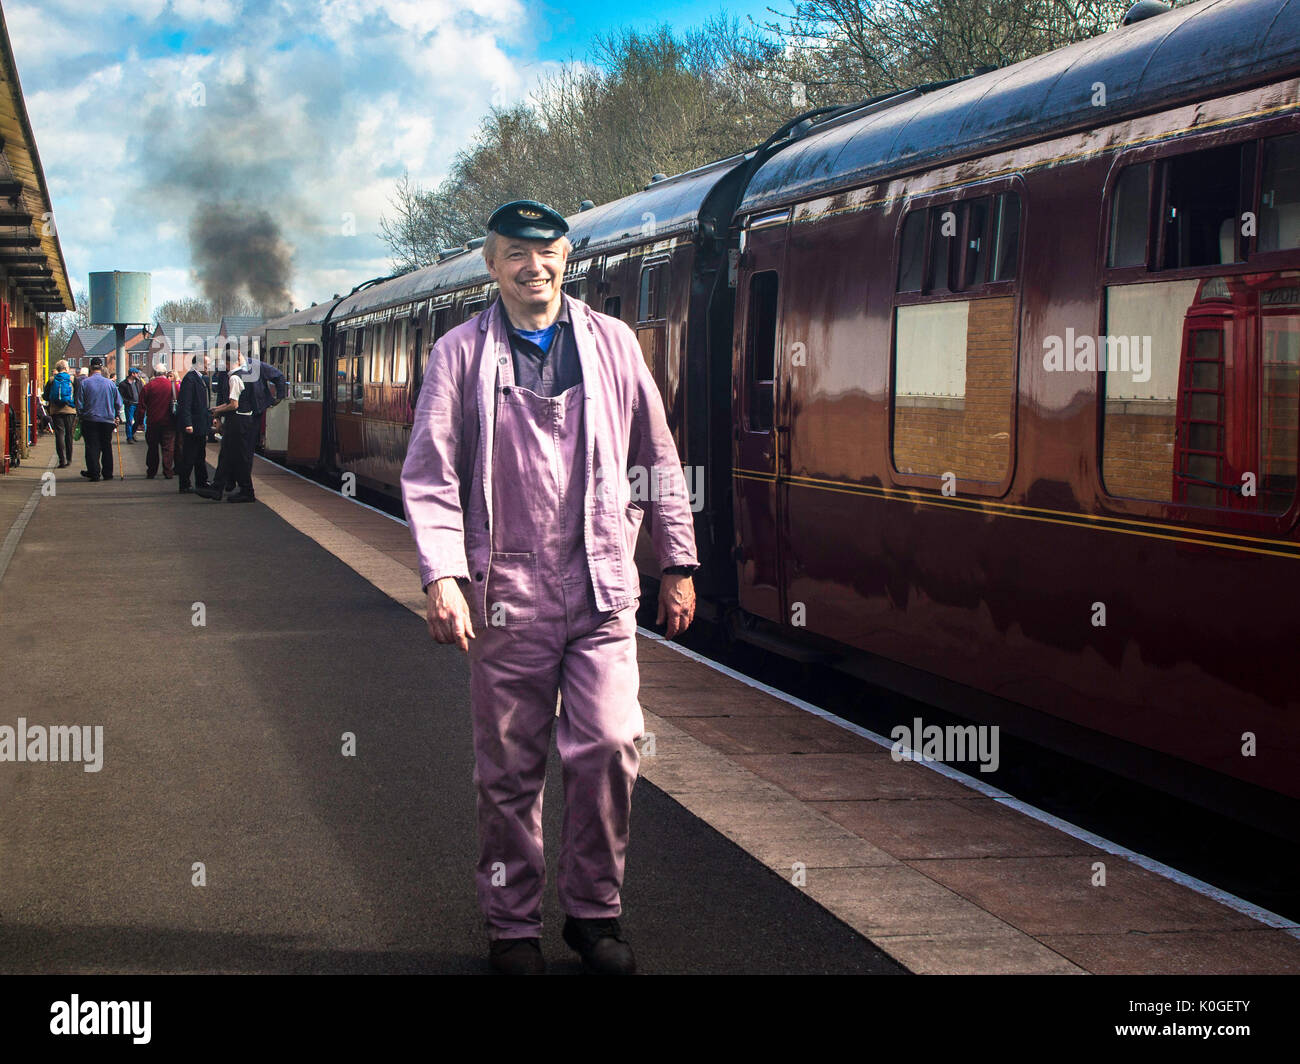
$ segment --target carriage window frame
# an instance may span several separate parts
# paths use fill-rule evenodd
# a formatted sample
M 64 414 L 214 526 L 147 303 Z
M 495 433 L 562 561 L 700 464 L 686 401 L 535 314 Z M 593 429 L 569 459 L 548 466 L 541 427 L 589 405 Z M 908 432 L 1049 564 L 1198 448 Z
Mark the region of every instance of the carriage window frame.
M 1257 246 L 1265 144 L 1295 134 L 1295 125 L 1284 118 L 1267 120 L 1227 137 L 1212 134 L 1138 146 L 1116 154 L 1106 178 L 1101 215 L 1096 335 L 1105 335 L 1108 327 L 1108 290 L 1123 286 L 1300 270 L 1300 246 L 1261 251 Z M 1164 267 L 1167 193 L 1167 169 L 1162 164 L 1228 146 L 1241 150 L 1241 174 L 1239 178 L 1235 261 L 1193 266 Z M 1255 512 L 1193 502 L 1148 498 L 1111 492 L 1105 476 L 1107 373 L 1098 369 L 1095 442 L 1095 491 L 1104 511 L 1121 516 L 1144 516 L 1177 526 L 1196 522 L 1258 535 L 1284 535 L 1300 514 L 1300 488 L 1284 511 Z M 1149 233 L 1146 262 L 1131 267 L 1110 266 L 1111 230 L 1117 188 L 1126 170 L 1146 163 L 1152 166 L 1152 186 L 1148 203 Z M 1242 234 L 1242 213 L 1253 212 L 1256 222 L 1255 234 Z M 1243 402 L 1240 391 L 1228 402 Z M 1251 404 L 1261 398 L 1252 393 Z
M 369 382 L 373 384 L 383 384 L 387 379 L 387 365 L 391 349 L 392 323 L 387 321 L 373 323 L 367 330 L 370 336 L 368 346 Z
M 1025 222 L 1024 190 L 1018 179 L 1002 179 L 955 191 L 921 196 L 907 202 L 897 226 L 894 243 L 894 306 L 1015 294 L 1022 268 Z M 997 257 L 1004 231 L 1001 221 L 1009 216 L 1006 209 L 1007 197 L 1015 197 L 1016 211 L 1014 269 L 1009 277 L 988 279 L 999 261 Z M 903 270 L 916 265 L 908 257 L 908 244 L 920 245 L 919 286 L 904 288 Z M 977 241 L 983 279 L 969 277 L 971 241 Z M 986 200 L 989 207 L 977 233 L 971 225 L 972 206 Z M 942 277 L 935 277 L 935 244 L 948 240 Z M 953 210 L 954 233 L 949 237 L 942 236 L 945 212 Z M 924 227 L 908 226 L 918 214 L 924 219 Z
M 747 282 L 745 315 L 744 382 L 745 397 L 744 406 L 745 430 L 750 433 L 763 434 L 774 432 L 775 423 L 775 404 L 778 351 L 780 343 L 782 283 L 781 270 L 770 268 L 751 273 Z M 766 311 L 770 316 L 770 352 L 765 348 L 760 358 L 756 350 L 759 315 Z M 769 298 L 765 297 L 762 304 L 755 296 L 758 281 L 771 277 L 774 282 Z M 760 368 L 771 370 L 769 376 L 759 376 Z
M 334 342 L 335 407 L 336 413 L 341 414 L 350 412 L 353 393 L 352 375 L 355 368 L 356 337 L 352 332 L 340 329 Z
M 305 362 L 306 368 L 302 373 L 302 385 L 316 385 L 320 383 L 320 346 L 319 342 L 312 340 L 301 343 L 303 362 L 299 362 L 299 368 Z
M 369 345 L 368 334 L 370 330 L 364 327 L 356 331 L 353 354 L 353 364 L 350 375 L 350 405 L 352 413 L 362 413 L 364 408 L 364 387 L 367 353 Z
M 410 318 L 405 316 L 392 322 L 393 341 L 392 348 L 392 365 L 391 380 L 394 385 L 405 385 L 409 382 L 411 357 L 410 343 L 412 335 Z
M 1107 176 L 1101 212 L 1103 285 L 1151 279 L 1188 279 L 1273 269 L 1292 269 L 1300 267 L 1300 246 L 1262 250 L 1258 247 L 1265 144 L 1297 135 L 1293 124 L 1270 122 L 1229 140 L 1204 138 L 1146 145 L 1118 153 Z M 1237 148 L 1241 153 L 1241 170 L 1238 182 L 1238 200 L 1234 230 L 1236 253 L 1234 261 L 1191 266 L 1163 266 L 1167 245 L 1169 162 L 1227 148 Z M 1148 198 L 1148 238 L 1145 262 L 1126 266 L 1111 266 L 1117 192 L 1125 174 L 1132 168 L 1144 165 L 1152 166 Z M 1244 215 L 1249 211 L 1255 218 L 1254 233 L 1243 233 Z
M 665 257 L 658 257 L 654 259 L 643 261 L 638 278 L 637 317 L 637 324 L 655 323 L 665 321 L 667 317 L 669 273 L 669 259 Z
M 949 480 L 945 472 L 902 472 L 895 461 L 898 396 L 897 388 L 899 309 L 915 306 L 973 302 L 998 298 L 1011 298 L 1012 328 L 1006 426 L 1008 435 L 1007 459 L 1001 477 L 995 481 L 957 475 L 954 484 L 958 494 L 997 498 L 1007 495 L 1015 476 L 1018 460 L 1018 413 L 1020 389 L 1022 282 L 1031 211 L 1024 181 L 1019 175 L 1011 175 L 939 192 L 918 195 L 906 201 L 899 213 L 894 230 L 892 275 L 894 286 L 890 316 L 889 371 L 889 474 L 894 485 L 942 492 Z M 926 220 L 921 242 L 924 258 L 921 270 L 921 290 L 901 290 L 904 244 L 909 219 L 917 212 L 924 212 Z M 944 211 L 955 208 L 956 232 L 949 238 L 954 246 L 946 257 L 950 267 L 941 288 L 932 276 L 935 227 L 941 223 Z M 988 280 L 996 265 L 996 252 L 1002 241 L 1001 221 L 1012 216 L 1006 210 L 1007 199 L 1015 197 L 1015 252 L 1010 277 Z M 983 280 L 967 277 L 968 243 L 971 238 L 970 205 L 985 199 L 990 205 L 980 231 Z

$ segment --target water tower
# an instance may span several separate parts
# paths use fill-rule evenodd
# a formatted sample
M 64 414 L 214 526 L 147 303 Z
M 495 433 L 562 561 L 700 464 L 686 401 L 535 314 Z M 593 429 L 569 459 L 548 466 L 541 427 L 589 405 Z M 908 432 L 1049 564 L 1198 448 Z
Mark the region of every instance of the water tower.
M 104 271 L 90 274 L 90 324 L 98 327 L 111 326 L 115 329 L 117 380 L 125 379 L 128 369 L 124 348 L 127 325 L 139 324 L 147 327 L 150 319 L 151 295 L 151 273 L 145 272 Z

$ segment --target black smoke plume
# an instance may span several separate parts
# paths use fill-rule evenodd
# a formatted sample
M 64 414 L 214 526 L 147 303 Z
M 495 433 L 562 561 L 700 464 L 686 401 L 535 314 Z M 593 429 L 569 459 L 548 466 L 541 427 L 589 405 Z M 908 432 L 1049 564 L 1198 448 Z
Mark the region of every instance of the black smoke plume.
M 208 203 L 197 206 L 190 223 L 190 239 L 195 273 L 205 296 L 219 309 L 230 306 L 243 294 L 271 314 L 289 307 L 291 298 L 288 286 L 291 275 L 292 250 L 281 234 L 280 226 L 268 210 L 237 203 Z

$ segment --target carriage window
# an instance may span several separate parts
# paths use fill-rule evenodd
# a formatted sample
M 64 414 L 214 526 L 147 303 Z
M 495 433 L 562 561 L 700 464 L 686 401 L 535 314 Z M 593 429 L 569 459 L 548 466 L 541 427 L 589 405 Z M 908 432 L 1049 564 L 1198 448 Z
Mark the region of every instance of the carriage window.
M 432 341 L 435 342 L 439 339 L 448 331 L 450 319 L 450 307 L 443 307 L 438 309 L 434 312 Z
M 987 196 L 965 204 L 962 234 L 962 253 L 963 257 L 960 276 L 957 287 L 963 291 L 985 282 L 989 247 L 992 241 L 987 230 L 990 217 L 992 213 L 990 209 L 991 201 Z
M 408 319 L 403 319 L 394 324 L 393 330 L 395 334 L 394 343 L 393 366 L 393 383 L 402 384 L 407 382 L 410 356 L 408 345 L 410 337 L 410 323 Z
M 469 302 L 464 305 L 464 317 L 463 321 L 468 321 L 486 308 L 486 300 L 480 299 Z
M 1150 212 L 1150 188 L 1151 164 L 1141 164 L 1125 168 L 1116 184 L 1112 198 L 1112 208 L 1108 265 L 1112 267 L 1138 266 L 1147 264 L 1147 247 Z
M 334 356 L 336 369 L 335 396 L 337 410 L 341 413 L 347 410 L 351 395 L 351 373 L 354 359 L 347 353 L 351 338 L 348 333 L 340 331 L 334 345 Z
M 621 318 L 621 297 L 615 296 L 604 299 L 604 313 L 612 317 Z
M 748 381 L 749 387 L 748 426 L 751 431 L 760 432 L 770 431 L 773 424 L 774 386 L 776 357 L 779 284 L 778 274 L 774 271 L 763 271 L 753 275 L 750 280 L 747 340 Z
M 944 299 L 949 292 L 967 292 L 988 285 L 1015 280 L 1020 245 L 1020 203 L 1018 193 L 1007 192 L 912 210 L 905 219 L 900 239 L 897 291 L 901 293 L 931 294 Z
M 951 258 L 950 252 L 952 244 L 958 233 L 958 221 L 956 212 L 949 208 L 936 208 L 930 208 L 930 238 L 929 265 L 924 287 L 928 291 L 938 290 L 945 291 L 950 288 Z
M 924 265 L 927 212 L 923 210 L 915 210 L 908 213 L 903 226 L 899 264 L 898 292 L 920 292 L 922 285 Z
M 411 350 L 413 380 L 414 388 L 411 392 L 409 399 L 409 404 L 413 409 L 422 386 L 425 364 L 425 354 L 422 348 L 423 328 L 417 325 L 414 331 L 414 338 Z
M 367 334 L 371 342 L 368 351 L 370 368 L 369 377 L 370 383 L 380 383 L 384 381 L 388 350 L 387 349 L 391 328 L 386 324 L 380 324 L 367 329 Z
M 1103 481 L 1111 495 L 1193 506 L 1267 514 L 1285 513 L 1295 499 L 1300 420 L 1300 273 L 1279 271 L 1113 286 L 1107 289 L 1107 335 L 1096 344 L 1095 367 L 1104 370 Z
M 1162 219 L 1164 244 L 1163 268 L 1170 269 L 1231 263 L 1240 260 L 1237 251 L 1238 218 L 1243 209 L 1241 203 L 1243 146 L 1235 145 L 1172 157 L 1164 162 L 1164 203 Z
M 664 304 L 664 294 L 666 267 L 662 264 L 642 267 L 638 307 L 638 321 L 658 320 L 666 317 L 666 308 Z
M 1012 404 L 1015 370 L 1015 296 L 1010 295 L 987 298 L 935 301 L 896 307 L 893 421 L 893 454 L 895 467 L 902 474 L 946 476 L 997 484 L 1005 477 L 1011 458 Z
M 1018 193 L 1009 191 L 929 206 L 910 213 L 900 235 L 899 305 L 895 309 L 894 378 L 892 411 L 894 467 L 902 475 L 946 476 L 999 485 L 1011 466 L 1016 345 L 1016 298 L 1012 289 L 1017 273 L 1021 231 L 1021 209 Z
M 1258 251 L 1271 251 L 1300 247 L 1300 134 L 1275 138 L 1264 141 L 1258 240 Z
M 991 231 L 992 248 L 991 271 L 988 281 L 996 282 L 1013 280 L 1016 276 L 1020 241 L 1020 199 L 1016 193 L 1006 193 L 996 199 L 996 214 Z
M 364 377 L 366 342 L 367 334 L 373 330 L 361 329 L 356 332 L 353 353 L 353 364 L 350 374 L 350 381 L 352 392 L 352 408 L 354 412 L 359 412 L 363 409 L 364 389 Z

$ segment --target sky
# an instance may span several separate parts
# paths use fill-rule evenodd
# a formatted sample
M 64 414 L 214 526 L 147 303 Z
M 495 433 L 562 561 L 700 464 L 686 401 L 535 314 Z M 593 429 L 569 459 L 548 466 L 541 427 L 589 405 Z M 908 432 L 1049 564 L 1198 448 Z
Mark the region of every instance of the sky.
M 517 0 L 242 0 L 3 0 L 3 9 L 74 290 L 86 287 L 92 270 L 138 270 L 152 273 L 152 303 L 204 294 L 204 277 L 195 271 L 194 239 L 224 242 L 262 262 L 281 256 L 288 261 L 288 295 L 297 308 L 389 271 L 391 259 L 378 227 L 404 170 L 425 187 L 438 183 L 492 105 L 508 105 L 526 97 L 541 76 L 566 60 L 583 58 L 594 35 L 627 26 L 693 27 L 720 13 L 763 20 L 780 0 L 665 0 L 656 4 L 635 0 L 625 7 L 599 0 L 536 3 Z M 268 223 L 280 233 L 277 247 L 256 243 Z

